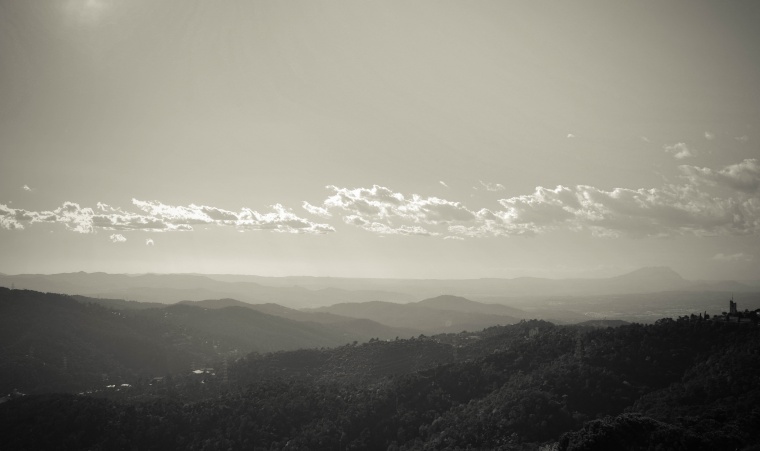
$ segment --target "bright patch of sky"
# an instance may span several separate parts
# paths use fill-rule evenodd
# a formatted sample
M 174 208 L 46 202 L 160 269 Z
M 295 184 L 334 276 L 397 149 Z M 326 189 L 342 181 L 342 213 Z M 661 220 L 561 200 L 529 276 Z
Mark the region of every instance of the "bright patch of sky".
M 760 3 L 681 1 L 646 4 L 634 2 L 442 2 L 427 1 L 245 2 L 68 0 L 0 3 L 0 268 L 1 272 L 218 272 L 386 277 L 479 277 L 608 275 L 643 266 L 668 266 L 691 278 L 756 278 L 760 271 L 760 213 L 757 139 L 760 114 Z

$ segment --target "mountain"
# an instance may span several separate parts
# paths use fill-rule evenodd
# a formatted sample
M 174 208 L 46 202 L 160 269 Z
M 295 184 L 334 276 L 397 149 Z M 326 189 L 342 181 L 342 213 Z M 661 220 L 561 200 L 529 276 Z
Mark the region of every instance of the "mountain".
M 644 267 L 629 273 L 607 279 L 602 286 L 609 291 L 614 291 L 618 293 L 642 292 L 665 291 L 674 291 L 687 289 L 695 284 L 682 278 L 678 273 L 667 267 Z
M 512 324 L 518 321 L 516 317 L 495 313 L 483 313 L 467 309 L 501 310 L 499 306 L 490 307 L 483 304 L 476 308 L 477 303 L 461 298 L 446 297 L 435 300 L 425 300 L 417 303 L 399 304 L 378 301 L 362 303 L 349 303 L 337 304 L 312 310 L 318 312 L 325 312 L 348 317 L 369 319 L 388 326 L 416 329 L 429 333 L 459 332 L 465 330 L 480 330 L 484 328 L 500 324 Z M 455 310 L 440 308 L 441 304 L 453 306 Z M 508 307 L 503 307 L 505 312 L 513 310 Z
M 190 367 L 191 362 L 213 361 L 219 357 L 219 350 L 226 349 L 223 343 L 218 351 L 210 343 L 209 337 L 184 330 L 165 323 L 124 311 L 115 311 L 95 304 L 85 303 L 66 295 L 0 288 L 0 392 L 7 393 L 15 388 L 27 393 L 46 391 L 71 391 L 82 390 L 97 385 L 104 385 L 104 381 L 128 381 L 132 384 L 141 377 L 161 376 Z
M 107 308 L 117 310 L 140 310 L 152 308 L 161 308 L 167 306 L 165 304 L 150 302 L 128 301 L 121 299 L 98 298 L 94 298 L 78 295 L 73 295 L 72 298 L 80 302 L 100 305 Z
M 671 268 L 667 267 L 643 267 L 625 274 L 610 278 L 611 280 L 618 281 L 645 281 L 650 282 L 658 280 L 662 281 L 681 282 L 686 281 L 683 277 Z
M 306 312 L 287 308 L 274 303 L 260 304 L 250 304 L 231 299 L 216 299 L 218 300 L 190 301 L 184 301 L 179 304 L 189 305 L 209 309 L 224 309 L 230 307 L 244 308 L 254 310 L 261 313 L 294 321 L 318 324 L 325 328 L 337 333 L 345 342 L 354 341 L 365 341 L 372 338 L 387 339 L 398 337 L 409 337 L 418 335 L 422 330 L 388 326 L 366 319 L 359 319 L 322 312 Z
M 327 305 L 339 302 L 363 302 L 371 300 L 406 302 L 414 299 L 409 295 L 379 290 L 346 290 L 338 288 L 322 289 L 309 289 L 298 286 L 267 286 L 252 282 L 228 282 L 216 280 L 202 275 L 186 274 L 150 274 L 134 275 L 78 272 L 52 275 L 34 274 L 10 276 L 6 275 L 0 276 L 0 286 L 49 292 L 107 298 L 170 304 L 186 300 L 199 301 L 208 299 L 232 298 L 251 303 L 273 302 L 295 308 Z
M 501 304 L 492 304 L 476 302 L 460 296 L 444 295 L 423 300 L 416 303 L 417 305 L 438 310 L 443 310 L 491 315 L 509 316 L 519 318 L 526 318 L 530 315 L 519 309 Z
M 180 304 L 192 305 L 204 308 L 216 309 L 234 306 L 247 308 L 256 310 L 260 312 L 297 321 L 308 321 L 326 324 L 341 322 L 352 319 L 350 318 L 323 312 L 306 312 L 286 307 L 273 303 L 257 304 L 239 301 L 235 299 L 227 298 L 222 299 L 210 299 L 199 301 L 181 301 Z
M 760 308 L 760 290 L 753 292 L 709 291 L 665 291 L 608 295 L 562 296 L 552 296 L 517 299 L 509 297 L 490 297 L 478 298 L 477 301 L 496 303 L 506 303 L 525 311 L 529 317 L 545 319 L 557 323 L 576 324 L 583 321 L 595 319 L 619 320 L 642 323 L 651 323 L 663 317 L 675 318 L 700 312 L 715 315 L 729 310 L 729 299 L 733 296 L 740 310 Z
M 289 286 L 296 285 L 315 290 L 330 287 L 348 290 L 379 290 L 385 292 L 394 292 L 407 294 L 417 299 L 424 299 L 446 294 L 464 297 L 469 299 L 487 297 L 519 298 L 545 296 L 574 296 L 646 293 L 661 291 L 726 291 L 743 292 L 756 291 L 759 281 L 743 283 L 732 281 L 691 281 L 683 279 L 678 273 L 667 267 L 645 267 L 620 276 L 590 279 L 577 278 L 569 279 L 552 279 L 533 277 L 521 277 L 509 279 L 493 278 L 436 280 L 438 279 L 382 279 L 360 278 L 310 277 L 270 277 L 235 275 L 207 275 L 216 280 L 231 282 L 253 282 L 270 286 Z
M 598 328 L 618 327 L 630 324 L 630 323 L 625 321 L 619 320 L 588 320 L 574 324 L 577 326 L 582 326 Z
M 0 399 L 0 431 L 5 449 L 353 449 L 385 451 L 389 449 L 600 450 L 756 450 L 760 435 L 757 425 L 760 397 L 756 368 L 760 367 L 760 330 L 748 322 L 746 326 L 721 322 L 664 319 L 648 326 L 633 324 L 610 328 L 554 325 L 543 321 L 530 321 L 463 334 L 450 334 L 336 347 L 246 356 L 228 364 L 223 377 L 219 374 L 167 375 L 163 383 L 101 392 L 93 396 L 49 393 L 27 396 L 12 394 Z
M 267 352 L 307 348 L 335 346 L 364 339 L 361 335 L 347 333 L 337 328 L 331 328 L 315 323 L 301 322 L 266 314 L 250 308 L 235 306 L 216 309 L 206 309 L 192 305 L 177 304 L 158 309 L 143 310 L 138 313 L 163 321 L 169 324 L 201 332 L 205 335 L 237 345 L 240 352 Z
M 388 279 L 313 277 L 268 277 L 241 275 L 155 274 L 128 275 L 124 274 L 89 273 L 0 275 L 1 286 L 95 297 L 170 304 L 186 300 L 195 301 L 230 298 L 253 304 L 275 303 L 292 309 L 311 308 L 336 304 L 376 301 L 407 303 L 443 295 L 453 295 L 471 299 L 497 298 L 508 304 L 529 298 L 554 297 L 607 296 L 674 291 L 687 292 L 713 291 L 743 293 L 757 291 L 757 286 L 733 281 L 692 281 L 684 279 L 672 269 L 665 267 L 647 267 L 614 277 L 594 279 L 550 279 L 530 277 L 507 279 L 494 278 L 451 280 L 421 279 Z
M 25 290 L 12 290 L 0 287 L 0 393 L 18 389 L 26 393 L 38 391 L 76 391 L 103 385 L 104 379 L 135 384 L 139 379 L 187 371 L 193 363 L 211 365 L 225 358 L 237 356 L 253 351 L 261 353 L 288 350 L 337 346 L 378 337 L 386 339 L 413 335 L 409 331 L 385 326 L 363 319 L 345 318 L 342 322 L 322 324 L 309 321 L 297 321 L 261 312 L 249 307 L 242 307 L 230 299 L 217 302 L 221 308 L 205 308 L 193 305 L 181 304 L 135 309 L 135 303 L 121 300 L 107 300 Z M 126 307 L 117 311 L 112 307 Z

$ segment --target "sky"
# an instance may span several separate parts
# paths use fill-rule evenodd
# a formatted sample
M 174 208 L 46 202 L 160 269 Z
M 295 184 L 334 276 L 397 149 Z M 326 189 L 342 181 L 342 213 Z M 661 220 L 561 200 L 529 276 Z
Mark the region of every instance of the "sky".
M 760 1 L 678 1 L 654 2 L 580 1 L 328 1 L 68 0 L 0 1 L 0 272 L 13 274 L 88 271 L 143 273 L 179 272 L 408 278 L 553 277 L 608 277 L 646 266 L 668 266 L 690 279 L 760 279 L 760 26 Z

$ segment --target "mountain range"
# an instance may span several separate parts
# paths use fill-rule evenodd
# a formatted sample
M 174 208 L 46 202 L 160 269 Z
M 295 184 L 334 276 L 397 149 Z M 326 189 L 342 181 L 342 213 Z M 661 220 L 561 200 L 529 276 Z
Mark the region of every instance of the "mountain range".
M 250 303 L 274 302 L 291 308 L 309 307 L 332 304 L 336 302 L 360 302 L 374 300 L 405 302 L 414 300 L 410 295 L 376 290 L 347 290 L 339 288 L 310 289 L 298 286 L 267 286 L 252 282 L 228 282 L 216 280 L 206 276 L 191 274 L 149 274 L 135 275 L 79 272 L 47 275 L 43 274 L 0 275 L 0 286 L 66 294 L 169 304 L 186 300 L 197 301 L 209 299 L 233 298 Z
M 443 295 L 453 295 L 474 299 L 497 298 L 501 299 L 564 296 L 603 296 L 674 291 L 685 292 L 700 292 L 704 291 L 744 293 L 758 291 L 758 287 L 734 281 L 689 281 L 668 267 L 647 267 L 615 277 L 594 279 L 552 279 L 525 277 L 510 279 L 469 279 L 455 280 L 415 279 L 362 279 L 319 277 L 285 277 L 277 278 L 246 275 L 153 274 L 132 275 L 97 273 L 85 273 L 0 275 L 0 286 L 76 295 L 169 304 L 187 300 L 192 301 L 229 298 L 253 304 L 275 303 L 293 309 L 323 307 L 341 303 L 360 303 L 372 301 L 406 303 Z
M 370 319 L 389 326 L 421 330 L 426 333 L 460 332 L 466 330 L 477 330 L 496 325 L 515 324 L 519 319 L 512 315 L 518 314 L 521 318 L 525 313 L 516 309 L 502 305 L 477 303 L 461 297 L 444 295 L 414 303 L 399 304 L 377 301 L 361 303 L 343 303 L 311 310 L 317 313 L 328 313 L 348 317 Z

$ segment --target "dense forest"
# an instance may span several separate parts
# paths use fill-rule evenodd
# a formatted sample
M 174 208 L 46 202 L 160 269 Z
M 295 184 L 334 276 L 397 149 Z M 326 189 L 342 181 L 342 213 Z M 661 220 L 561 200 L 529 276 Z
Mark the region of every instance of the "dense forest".
M 592 450 L 626 449 L 699 450 L 760 450 L 760 330 L 755 323 L 738 324 L 698 319 L 663 319 L 651 325 L 630 324 L 617 327 L 564 326 L 533 320 L 471 332 L 419 336 L 409 339 L 381 339 L 291 351 L 234 353 L 234 339 L 187 323 L 75 301 L 68 298 L 16 290 L 24 295 L 25 302 L 10 302 L 6 292 L 1 305 L 2 381 L 5 387 L 21 387 L 25 377 L 56 382 L 36 385 L 33 393 L 11 390 L 0 405 L 0 426 L 5 449 L 337 449 L 419 449 Z M 50 302 L 59 307 L 52 319 L 37 325 L 32 313 L 51 308 Z M 44 359 L 59 360 L 57 351 L 69 356 L 54 368 Z M 67 325 L 91 324 L 85 331 L 71 331 Z

